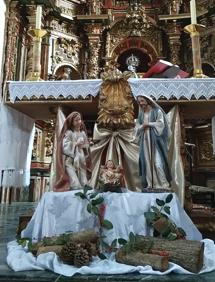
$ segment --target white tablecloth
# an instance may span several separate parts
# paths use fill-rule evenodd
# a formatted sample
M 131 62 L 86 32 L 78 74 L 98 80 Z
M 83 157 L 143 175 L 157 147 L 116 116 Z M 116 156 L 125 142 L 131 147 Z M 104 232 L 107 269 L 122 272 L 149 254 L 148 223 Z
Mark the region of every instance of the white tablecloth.
M 78 231 L 87 228 L 93 228 L 96 224 L 95 218 L 86 211 L 86 206 L 87 202 L 75 196 L 76 191 L 62 193 L 50 192 L 45 193 L 38 205 L 32 219 L 25 230 L 21 233 L 23 237 L 29 237 L 39 239 L 45 236 L 50 236 L 62 233 L 66 231 Z M 109 258 L 104 260 L 95 257 L 89 266 L 84 266 L 80 268 L 64 264 L 62 262 L 55 253 L 51 252 L 40 255 L 36 258 L 24 248 L 13 241 L 8 244 L 8 249 L 7 264 L 15 271 L 38 270 L 47 269 L 59 274 L 67 276 L 72 276 L 76 273 L 85 274 L 117 274 L 137 272 L 144 274 L 151 274 L 162 275 L 174 272 L 180 274 L 192 274 L 174 263 L 169 263 L 169 267 L 167 271 L 163 272 L 155 271 L 149 266 L 132 266 L 117 263 L 114 258 L 114 254 L 111 254 Z M 123 194 L 109 193 L 104 193 L 103 196 L 105 200 L 106 206 L 105 218 L 110 220 L 113 224 L 114 228 L 106 232 L 107 238 L 107 242 L 112 242 L 113 239 L 121 237 L 126 239 L 131 231 L 137 234 L 147 235 L 151 232 L 147 226 L 145 221 L 144 212 L 149 210 L 151 205 L 156 205 L 156 198 L 165 199 L 168 193 L 156 194 L 128 192 Z M 173 193 L 173 199 L 170 204 L 171 210 L 171 218 L 177 225 L 183 227 L 187 234 L 187 239 L 197 240 L 201 240 L 201 235 L 183 209 L 180 205 L 176 195 Z M 209 272 L 215 270 L 215 246 L 213 240 L 203 239 L 205 245 L 204 256 L 204 265 L 200 273 Z
M 22 237 L 26 237 L 38 240 L 46 236 L 58 235 L 70 231 L 75 232 L 89 228 L 94 228 L 96 225 L 96 218 L 87 212 L 86 207 L 88 202 L 74 195 L 78 191 L 72 191 L 68 192 L 46 192 L 41 199 L 31 220 L 27 227 L 22 233 Z M 106 205 L 105 218 L 111 221 L 114 228 L 104 232 L 107 237 L 106 239 L 108 243 L 111 243 L 114 239 L 119 237 L 127 239 L 130 232 L 143 235 L 150 235 L 152 231 L 147 227 L 144 212 L 148 211 L 152 205 L 156 206 L 156 198 L 165 199 L 168 193 L 147 193 L 129 192 L 120 194 L 107 192 L 109 193 L 103 193 L 104 201 Z M 173 198 L 170 204 L 171 219 L 175 222 L 177 226 L 181 227 L 187 232 L 187 239 L 192 240 L 201 240 L 202 238 L 201 234 L 197 229 L 180 204 L 177 196 L 173 193 Z

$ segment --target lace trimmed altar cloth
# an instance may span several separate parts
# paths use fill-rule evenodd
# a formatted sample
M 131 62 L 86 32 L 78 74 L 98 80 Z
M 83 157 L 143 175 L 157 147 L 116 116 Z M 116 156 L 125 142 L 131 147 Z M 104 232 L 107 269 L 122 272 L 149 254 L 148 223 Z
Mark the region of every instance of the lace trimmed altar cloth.
M 130 78 L 128 81 L 134 96 L 137 96 L 146 93 L 157 100 L 160 98 L 173 99 L 171 98 L 182 99 L 180 98 L 191 100 L 191 98 L 199 99 L 200 97 L 208 100 L 215 96 L 215 78 L 189 79 L 175 79 L 167 78 L 169 79 L 143 78 Z M 55 81 L 9 81 L 8 84 L 9 88 L 10 100 L 13 104 L 15 102 L 16 98 L 21 99 L 25 98 L 29 99 L 34 96 L 38 98 L 44 97 L 45 99 L 52 97 L 56 99 L 61 95 L 66 99 L 69 95 L 76 99 L 80 96 L 84 98 L 89 95 L 96 96 L 99 92 L 102 83 L 102 79 L 85 79 L 87 80 Z
M 76 191 L 58 193 L 54 192 L 48 192 L 43 195 L 31 220 L 27 227 L 22 233 L 22 237 L 29 237 L 37 240 L 45 236 L 50 236 L 60 234 L 69 231 L 78 231 L 96 226 L 96 221 L 94 216 L 88 213 L 86 209 L 87 201 L 75 196 Z M 163 275 L 172 272 L 183 274 L 192 274 L 176 264 L 169 263 L 169 269 L 164 272 L 155 271 L 149 266 L 132 266 L 117 263 L 114 258 L 114 254 L 111 254 L 109 258 L 104 260 L 95 257 L 89 266 L 84 266 L 80 268 L 63 264 L 56 254 L 52 252 L 40 255 L 36 258 L 23 247 L 13 241 L 8 244 L 8 250 L 7 263 L 14 271 L 33 270 L 42 270 L 47 269 L 59 274 L 67 276 L 72 276 L 76 273 L 85 274 L 117 274 L 137 272 L 144 274 L 152 274 Z M 130 232 L 137 234 L 147 235 L 152 234 L 152 230 L 147 227 L 144 215 L 144 212 L 149 210 L 150 206 L 156 205 L 156 198 L 165 199 L 168 193 L 145 193 L 129 192 L 120 194 L 107 192 L 109 193 L 103 193 L 104 201 L 106 205 L 105 218 L 111 221 L 114 227 L 112 230 L 105 231 L 106 239 L 106 243 L 111 243 L 113 239 L 121 237 L 127 239 Z M 201 240 L 202 236 L 183 209 L 180 204 L 177 196 L 173 193 L 173 199 L 170 204 L 171 213 L 170 217 L 177 225 L 182 227 L 187 232 L 187 239 L 194 240 Z M 215 270 L 215 246 L 212 240 L 205 239 L 204 266 L 200 273 L 209 272 Z

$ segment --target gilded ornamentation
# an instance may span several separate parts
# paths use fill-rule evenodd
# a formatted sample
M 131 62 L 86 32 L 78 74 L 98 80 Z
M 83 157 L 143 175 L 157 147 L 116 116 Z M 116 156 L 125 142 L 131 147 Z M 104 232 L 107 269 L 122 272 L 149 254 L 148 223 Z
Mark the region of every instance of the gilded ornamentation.
M 101 13 L 102 4 L 101 2 L 103 1 L 97 0 L 90 0 L 90 2 L 89 0 L 87 4 L 88 8 L 88 14 L 92 15 L 90 14 L 100 15 Z
M 169 5 L 169 14 L 172 15 L 179 14 L 181 5 L 182 5 L 183 1 L 181 0 L 172 0 L 170 4 Z
M 33 41 L 31 36 L 27 35 L 28 42 L 27 46 L 28 45 L 27 49 L 28 49 L 27 53 L 26 70 L 26 79 L 28 80 L 30 77 L 33 70 Z M 28 6 L 27 7 L 27 18 L 29 22 L 28 26 L 28 30 L 29 30 L 35 27 L 35 20 L 36 22 L 35 16 L 36 6 L 34 5 L 30 5 Z
M 9 10 L 8 24 L 8 28 L 7 33 L 8 33 L 6 45 L 5 58 L 5 81 L 12 80 L 16 79 L 15 78 L 16 67 L 17 59 L 17 42 L 19 34 L 20 24 L 19 8 L 17 6 L 17 2 L 11 2 Z
M 46 132 L 45 139 L 45 157 L 51 157 L 53 152 L 53 132 Z
M 179 65 L 180 63 L 180 53 L 181 43 L 180 38 L 181 34 L 180 27 L 176 24 L 178 23 L 174 22 L 170 24 L 169 23 L 167 33 L 169 36 L 169 42 L 171 54 L 171 63 Z
M 99 55 L 101 44 L 101 40 L 100 35 L 104 27 L 103 28 L 101 24 L 92 23 L 94 24 L 89 24 L 85 26 L 85 30 L 88 34 L 89 42 L 89 52 L 88 69 L 87 78 L 98 78 L 99 72 L 100 71 L 99 64 Z
M 137 6 L 139 5 L 134 5 L 134 7 L 127 11 L 125 19 L 122 22 L 122 27 L 127 30 L 128 34 L 126 35 L 131 36 L 141 36 L 151 25 L 151 23 L 145 13 L 145 9 L 143 5 Z
M 59 20 L 55 19 L 48 18 L 46 22 L 46 24 L 49 28 L 49 29 L 58 33 L 58 34 L 60 33 L 65 34 L 69 36 L 76 34 L 76 28 L 73 24 L 66 22 L 60 22 Z
M 72 17 L 75 15 L 75 10 L 76 6 L 75 3 L 74 3 L 71 1 L 62 0 L 58 0 L 57 6 L 60 8 L 62 14 L 63 13 L 65 15 Z
M 87 77 L 90 78 L 98 78 L 99 73 L 100 69 L 98 64 L 99 54 L 99 50 L 101 45 L 99 36 L 98 38 L 94 38 L 89 41 L 89 53 L 88 70 Z
M 78 66 L 79 62 L 79 49 L 81 48 L 81 44 L 79 42 L 72 39 L 71 40 L 61 37 L 57 39 L 55 43 L 55 49 L 53 59 L 53 64 L 52 68 L 54 69 L 59 64 L 66 63 L 64 64 L 68 63 L 72 64 L 74 66 Z
M 212 161 L 213 159 L 213 148 L 212 139 L 210 143 L 210 141 L 202 142 L 200 147 L 199 150 L 200 157 L 200 161 Z
M 111 56 L 115 51 L 116 47 L 122 50 L 125 47 L 123 45 L 121 49 L 121 43 L 122 45 L 127 40 L 127 49 L 134 47 L 131 45 L 137 45 L 133 48 L 142 48 L 142 46 L 137 46 L 143 43 L 135 44 L 135 41 L 140 41 L 144 42 L 148 46 L 143 46 L 144 49 L 148 51 L 148 49 L 153 49 L 152 52 L 154 56 L 156 52 L 155 50 L 159 50 L 158 53 L 162 48 L 162 35 L 160 29 L 157 28 L 146 15 L 145 11 L 143 6 L 136 9 L 129 11 L 124 19 L 116 21 L 116 23 L 111 26 L 110 31 L 110 41 L 109 45 L 110 51 Z M 155 58 L 156 57 L 162 54 L 156 54 Z
M 107 70 L 101 75 L 103 82 L 100 93 L 99 99 L 99 110 L 97 122 L 99 127 L 101 127 L 113 130 L 124 129 L 128 129 L 134 126 L 134 114 L 133 101 L 130 87 L 127 80 L 130 76 L 130 73 L 122 73 L 118 70 L 114 64 L 109 65 L 109 70 Z

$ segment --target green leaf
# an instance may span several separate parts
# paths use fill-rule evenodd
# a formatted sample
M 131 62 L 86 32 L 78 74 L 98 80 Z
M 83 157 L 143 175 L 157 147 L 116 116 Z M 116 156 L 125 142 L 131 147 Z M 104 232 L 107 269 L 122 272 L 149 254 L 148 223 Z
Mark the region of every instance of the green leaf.
M 157 213 L 161 213 L 160 212 L 158 208 L 154 206 L 153 206 L 150 208 L 154 211 L 153 212 Z
M 166 198 L 165 203 L 170 203 L 171 202 L 173 198 L 173 194 L 168 194 Z
M 98 194 L 97 192 L 90 194 L 89 198 L 91 199 L 95 198 Z
M 132 249 L 132 248 L 130 244 L 127 244 L 123 246 L 123 250 L 124 249 L 126 253 L 130 253 Z
M 162 200 L 158 199 L 156 199 L 156 202 L 158 206 L 164 206 L 165 204 L 166 203 Z
M 114 239 L 111 244 L 111 248 L 113 249 L 116 248 L 117 244 L 117 239 Z
M 118 238 L 118 242 L 119 244 L 124 246 L 127 242 L 128 241 L 122 238 Z
M 103 203 L 104 199 L 103 197 L 99 197 L 94 200 L 92 200 L 92 205 L 94 205 L 95 206 L 100 204 Z
M 75 192 L 75 195 L 81 197 L 82 199 L 86 199 L 87 198 L 85 194 L 81 192 L 77 192 L 76 194 Z
M 108 220 L 104 219 L 102 222 L 102 227 L 103 227 L 109 230 L 113 228 L 113 224 Z
M 169 216 L 170 214 L 170 206 L 164 206 L 164 210 Z
M 84 194 L 86 194 L 88 190 L 92 190 L 93 188 L 87 185 L 85 185 L 83 190 L 84 192 Z
M 135 243 L 136 239 L 136 238 L 133 232 L 130 232 L 129 235 L 129 239 L 130 243 Z
M 156 214 L 153 212 L 144 212 L 144 215 L 148 224 L 151 224 L 156 218 Z
M 89 202 L 87 206 L 87 210 L 90 214 L 92 211 L 92 207 L 90 203 Z
M 108 258 L 102 253 L 100 253 L 99 252 L 98 257 L 103 260 Z
M 168 236 L 165 237 L 166 239 L 171 240 L 175 240 L 177 237 L 178 236 L 174 233 L 170 232 L 168 235 Z
M 91 208 L 92 206 L 92 211 L 95 215 L 99 215 L 99 211 L 97 207 L 92 205 Z

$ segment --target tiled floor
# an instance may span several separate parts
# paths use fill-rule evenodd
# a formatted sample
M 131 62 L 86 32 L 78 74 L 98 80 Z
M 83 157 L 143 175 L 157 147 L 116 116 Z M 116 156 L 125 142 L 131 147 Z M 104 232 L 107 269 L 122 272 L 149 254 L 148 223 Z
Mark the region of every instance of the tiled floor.
M 22 281 L 41 282 L 39 281 L 48 282 L 52 282 L 56 281 L 60 282 L 67 281 L 109 281 L 113 282 L 120 281 L 157 281 L 168 281 L 175 282 L 173 281 L 200 282 L 215 282 L 215 272 L 210 273 L 202 275 L 174 275 L 174 274 L 166 276 L 144 275 L 137 274 L 117 275 L 112 276 L 104 275 L 99 275 L 83 276 L 79 275 L 71 278 L 61 276 L 51 272 L 47 271 L 34 271 L 14 272 L 7 266 L 6 259 L 7 252 L 6 248 L 7 242 L 15 239 L 16 229 L 20 215 L 25 214 L 35 207 L 36 203 L 13 203 L 10 205 L 0 204 L 0 282 L 8 281 Z

